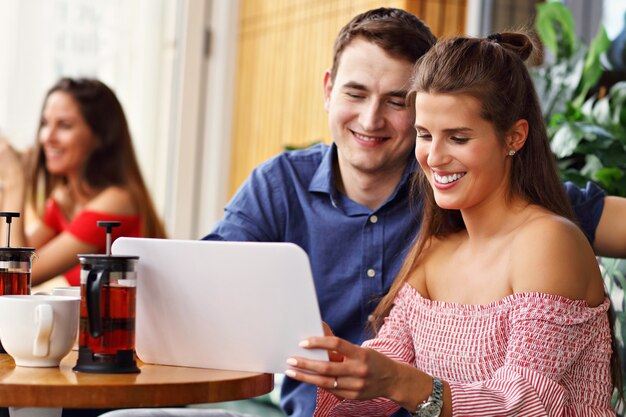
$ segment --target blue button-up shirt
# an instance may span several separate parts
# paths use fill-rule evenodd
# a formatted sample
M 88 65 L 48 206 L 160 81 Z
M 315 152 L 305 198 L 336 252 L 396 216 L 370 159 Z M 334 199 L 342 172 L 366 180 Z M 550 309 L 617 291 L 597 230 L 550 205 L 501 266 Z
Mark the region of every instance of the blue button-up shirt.
M 367 328 L 368 318 L 380 297 L 387 292 L 416 233 L 419 215 L 407 211 L 408 179 L 416 164 L 412 158 L 394 192 L 380 208 L 373 210 L 356 203 L 337 191 L 334 180 L 333 165 L 336 154 L 336 146 L 317 145 L 309 149 L 284 153 L 257 167 L 225 208 L 225 217 L 205 239 L 248 241 L 292 242 L 303 248 L 309 256 L 322 318 L 331 328 L 336 335 L 358 344 L 368 338 Z M 313 414 L 316 396 L 315 387 L 286 378 L 282 387 L 281 403 L 287 415 L 308 416 Z
M 418 164 L 411 158 L 397 187 L 384 204 L 373 210 L 356 203 L 339 192 L 335 186 L 333 167 L 337 151 L 336 146 L 320 144 L 305 150 L 286 152 L 258 166 L 225 208 L 225 216 L 205 239 L 212 240 L 286 242 L 295 243 L 304 249 L 309 256 L 322 318 L 331 328 L 336 335 L 355 343 L 360 343 L 371 336 L 368 330 L 368 318 L 381 296 L 387 292 L 418 230 L 421 206 L 409 203 L 409 179 Z M 311 416 L 315 410 L 316 387 L 285 378 L 282 388 L 281 403 L 284 411 L 291 416 Z M 585 206 L 585 212 L 602 213 L 603 193 L 585 192 L 569 184 L 568 191 L 572 199 Z M 598 220 L 587 219 L 585 224 L 593 226 L 592 235 Z M 589 197 L 595 196 L 595 204 Z

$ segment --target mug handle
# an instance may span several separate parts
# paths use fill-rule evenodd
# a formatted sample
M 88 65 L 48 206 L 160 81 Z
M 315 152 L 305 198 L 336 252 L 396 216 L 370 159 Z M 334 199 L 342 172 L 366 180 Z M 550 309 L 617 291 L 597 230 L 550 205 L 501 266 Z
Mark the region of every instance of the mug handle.
M 35 312 L 36 335 L 33 346 L 33 355 L 37 357 L 44 357 L 48 355 L 49 351 L 50 336 L 51 334 L 54 314 L 52 306 L 48 304 L 41 304 L 36 307 Z

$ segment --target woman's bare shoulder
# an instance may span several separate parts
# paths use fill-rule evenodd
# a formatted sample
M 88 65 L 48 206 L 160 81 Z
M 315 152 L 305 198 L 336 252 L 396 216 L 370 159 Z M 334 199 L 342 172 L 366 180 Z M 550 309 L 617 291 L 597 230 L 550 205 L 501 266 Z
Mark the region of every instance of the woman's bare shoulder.
M 580 228 L 570 220 L 549 212 L 537 211 L 518 229 L 512 243 L 511 252 L 511 284 L 514 292 L 539 292 L 559 295 L 572 299 L 585 299 L 591 304 L 600 304 L 603 299 L 602 281 L 597 261 L 591 246 Z
M 101 212 L 124 215 L 132 215 L 137 214 L 137 209 L 132 195 L 130 191 L 121 187 L 115 186 L 110 186 L 100 192 L 85 205 L 85 209 Z

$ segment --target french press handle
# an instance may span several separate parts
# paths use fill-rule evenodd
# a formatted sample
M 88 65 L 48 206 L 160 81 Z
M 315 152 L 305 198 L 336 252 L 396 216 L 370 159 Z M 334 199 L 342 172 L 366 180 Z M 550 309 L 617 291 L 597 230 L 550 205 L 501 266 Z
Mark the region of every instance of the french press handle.
M 101 305 L 101 298 L 102 286 L 109 281 L 110 272 L 108 268 L 101 269 L 93 269 L 89 271 L 86 281 L 86 301 L 88 316 L 88 322 L 90 335 L 94 338 L 97 338 L 101 336 L 103 332 Z

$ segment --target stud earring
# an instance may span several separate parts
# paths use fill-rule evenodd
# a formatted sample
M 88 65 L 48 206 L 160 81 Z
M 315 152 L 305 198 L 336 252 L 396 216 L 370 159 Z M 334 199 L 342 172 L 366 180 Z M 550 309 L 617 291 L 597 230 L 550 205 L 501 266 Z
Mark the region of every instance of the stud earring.
M 514 156 L 516 153 L 516 151 L 512 149 L 510 151 L 509 149 L 508 155 L 510 156 Z

